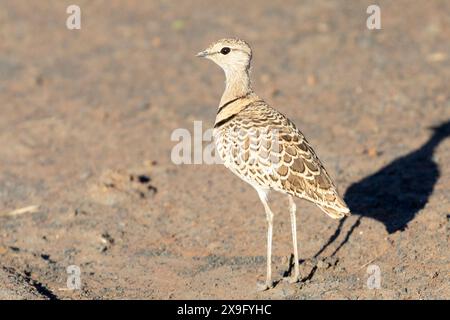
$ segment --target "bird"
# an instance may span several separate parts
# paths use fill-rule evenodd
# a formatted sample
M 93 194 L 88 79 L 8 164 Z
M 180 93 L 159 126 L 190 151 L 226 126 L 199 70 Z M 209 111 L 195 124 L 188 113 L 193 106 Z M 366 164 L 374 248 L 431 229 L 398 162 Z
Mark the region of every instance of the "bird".
M 252 50 L 246 41 L 235 38 L 225 38 L 213 43 L 206 49 L 198 53 L 196 57 L 202 57 L 212 61 L 222 68 L 225 74 L 225 88 L 219 104 L 213 130 L 213 137 L 217 153 L 224 166 L 255 189 L 264 208 L 267 222 L 267 244 L 266 281 L 257 283 L 258 292 L 273 288 L 271 265 L 273 225 L 274 214 L 268 204 L 269 196 L 273 191 L 288 195 L 294 258 L 294 274 L 285 279 L 292 284 L 300 281 L 299 263 L 297 243 L 296 210 L 295 197 L 307 200 L 315 204 L 331 218 L 340 219 L 351 214 L 350 210 L 338 192 L 335 184 L 306 138 L 293 122 L 262 99 L 253 91 L 249 72 L 252 56 Z

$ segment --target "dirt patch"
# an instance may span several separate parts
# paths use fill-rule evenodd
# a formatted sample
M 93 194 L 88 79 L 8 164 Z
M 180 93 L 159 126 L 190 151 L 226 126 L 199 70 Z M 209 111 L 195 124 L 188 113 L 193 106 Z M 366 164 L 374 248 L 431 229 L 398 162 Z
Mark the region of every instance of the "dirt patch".
M 450 3 L 446 1 L 379 1 L 382 9 L 382 31 L 368 31 L 365 25 L 368 1 L 264 1 L 259 3 L 194 1 L 178 2 L 133 2 L 115 1 L 77 1 L 82 10 L 82 30 L 70 31 L 65 28 L 66 5 L 63 1 L 3 1 L 0 16 L 1 57 L 0 67 L 0 298 L 23 299 L 99 299 L 118 298 L 159 299 L 207 298 L 294 299 L 450 298 L 449 276 L 450 264 L 450 142 L 448 131 L 450 115 Z M 342 222 L 331 220 L 313 206 L 298 199 L 298 231 L 302 281 L 294 286 L 280 281 L 272 291 L 256 293 L 256 280 L 264 278 L 266 228 L 263 208 L 255 192 L 220 165 L 175 165 L 171 160 L 171 133 L 179 127 L 193 131 L 194 121 L 202 121 L 203 131 L 212 126 L 225 79 L 218 67 L 193 56 L 217 38 L 239 36 L 251 43 L 254 53 L 252 75 L 255 91 L 293 120 L 307 136 L 348 201 L 354 214 Z M 274 280 L 279 280 L 292 269 L 291 240 L 287 199 L 277 195 L 270 201 L 276 213 L 274 231 Z M 367 286 L 370 265 L 379 266 L 382 288 L 371 291 Z M 66 287 L 71 265 L 80 268 L 81 288 L 74 290 Z

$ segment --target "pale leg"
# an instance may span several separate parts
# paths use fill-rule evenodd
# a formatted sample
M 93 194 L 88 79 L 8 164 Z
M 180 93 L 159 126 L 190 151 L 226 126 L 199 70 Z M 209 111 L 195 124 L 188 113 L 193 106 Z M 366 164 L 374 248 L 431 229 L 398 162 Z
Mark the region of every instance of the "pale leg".
M 296 217 L 296 205 L 292 196 L 290 194 L 289 197 L 289 205 L 291 224 L 292 240 L 293 244 L 294 256 L 294 274 L 291 278 L 287 278 L 290 283 L 294 283 L 299 281 L 299 261 L 297 243 L 297 238 Z
M 271 268 L 271 260 L 272 244 L 273 222 L 273 214 L 267 202 L 267 196 L 268 192 L 257 190 L 262 203 L 263 203 L 265 209 L 266 217 L 268 225 L 267 238 L 267 267 L 266 280 L 265 284 L 257 288 L 262 291 L 272 288 L 273 284 L 271 276 L 272 275 Z

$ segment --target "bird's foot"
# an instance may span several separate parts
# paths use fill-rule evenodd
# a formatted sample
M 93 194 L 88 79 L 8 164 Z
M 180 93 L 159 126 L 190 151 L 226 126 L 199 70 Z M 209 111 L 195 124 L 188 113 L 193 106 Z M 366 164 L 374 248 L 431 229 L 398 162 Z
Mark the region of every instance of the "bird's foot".
M 258 281 L 257 284 L 257 290 L 258 292 L 262 292 L 273 288 L 274 286 L 273 282 L 272 281 L 268 281 L 262 282 L 264 281 Z
M 283 277 L 283 281 L 288 283 L 291 284 L 298 283 L 300 281 L 300 277 L 298 276 L 291 276 L 289 277 Z

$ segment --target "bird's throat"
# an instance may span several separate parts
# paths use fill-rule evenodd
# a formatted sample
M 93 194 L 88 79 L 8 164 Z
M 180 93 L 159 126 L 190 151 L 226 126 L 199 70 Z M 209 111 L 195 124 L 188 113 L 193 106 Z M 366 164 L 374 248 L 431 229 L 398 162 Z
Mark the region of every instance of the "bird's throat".
M 225 70 L 226 82 L 226 86 L 220 102 L 220 107 L 229 101 L 234 99 L 248 95 L 253 92 L 251 85 L 248 69 L 242 68 L 244 69 L 235 69 Z

